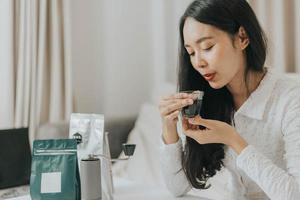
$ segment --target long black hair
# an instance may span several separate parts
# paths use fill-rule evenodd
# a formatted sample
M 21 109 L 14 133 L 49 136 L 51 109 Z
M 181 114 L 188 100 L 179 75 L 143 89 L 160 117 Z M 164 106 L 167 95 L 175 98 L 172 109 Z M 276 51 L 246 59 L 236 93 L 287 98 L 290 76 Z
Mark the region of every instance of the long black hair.
M 211 25 L 227 33 L 233 37 L 238 31 L 241 26 L 244 28 L 249 38 L 249 44 L 245 50 L 247 65 L 245 71 L 245 82 L 249 71 L 263 72 L 267 49 L 267 43 L 265 35 L 253 11 L 246 0 L 196 0 L 189 5 L 180 21 L 179 63 L 178 80 L 178 85 L 179 91 L 190 90 L 199 90 L 204 91 L 203 103 L 200 114 L 203 118 L 219 120 L 232 125 L 234 110 L 234 104 L 232 95 L 226 87 L 218 89 L 213 89 L 203 77 L 192 66 L 189 55 L 184 46 L 183 31 L 185 21 L 189 16 L 202 23 Z M 217 171 L 221 169 L 223 165 L 222 161 L 225 155 L 223 144 L 200 144 L 191 138 L 187 137 L 182 158 L 182 167 L 189 181 L 194 188 L 203 189 L 207 188 L 207 179 L 215 175 Z

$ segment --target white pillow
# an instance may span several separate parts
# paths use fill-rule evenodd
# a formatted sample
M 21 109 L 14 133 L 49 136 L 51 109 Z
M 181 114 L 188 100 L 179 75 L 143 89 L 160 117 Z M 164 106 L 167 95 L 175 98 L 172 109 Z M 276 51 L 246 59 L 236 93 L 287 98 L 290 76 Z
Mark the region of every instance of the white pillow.
M 150 103 L 146 103 L 142 105 L 137 121 L 134 128 L 129 135 L 128 143 L 133 143 L 137 145 L 134 155 L 130 159 L 126 161 L 119 161 L 113 165 L 113 175 L 146 184 L 153 185 L 163 185 L 163 180 L 160 168 L 159 158 L 158 157 L 159 153 L 159 149 L 161 134 L 161 122 L 158 107 Z
M 158 104 L 161 97 L 172 94 L 176 93 L 176 85 L 169 82 L 163 82 L 159 88 L 155 88 L 152 92 L 150 102 L 145 103 L 142 105 L 134 128 L 129 135 L 127 142 L 137 144 L 136 149 L 134 154 L 130 160 L 122 162 L 123 161 L 118 162 L 113 165 L 113 172 L 114 176 L 120 177 L 150 185 L 164 185 L 163 179 L 158 156 L 160 152 L 160 143 L 162 126 L 160 114 L 158 108 Z

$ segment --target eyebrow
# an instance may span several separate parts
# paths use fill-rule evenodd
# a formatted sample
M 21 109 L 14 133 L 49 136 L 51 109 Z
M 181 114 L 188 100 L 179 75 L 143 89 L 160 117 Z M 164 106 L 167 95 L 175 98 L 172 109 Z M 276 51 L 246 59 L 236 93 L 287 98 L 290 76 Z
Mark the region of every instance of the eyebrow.
M 196 42 L 196 44 L 198 44 L 208 39 L 212 39 L 214 37 L 210 36 L 206 36 L 208 37 L 203 37 L 198 39 Z M 183 45 L 186 47 L 190 47 L 191 46 L 187 44 Z

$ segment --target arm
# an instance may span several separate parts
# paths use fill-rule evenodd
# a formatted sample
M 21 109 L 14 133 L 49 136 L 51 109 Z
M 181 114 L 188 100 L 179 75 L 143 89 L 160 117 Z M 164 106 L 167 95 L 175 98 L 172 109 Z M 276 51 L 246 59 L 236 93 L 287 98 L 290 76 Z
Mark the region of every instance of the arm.
M 300 127 L 300 98 L 295 98 L 293 103 L 291 102 L 282 122 L 282 127 L 283 137 L 285 144 L 285 154 L 284 156 L 286 161 L 287 171 L 285 171 L 274 164 L 267 158 L 250 145 L 245 148 L 237 158 L 237 166 L 243 170 L 248 176 L 252 178 L 271 199 L 285 200 L 286 199 L 292 200 L 296 199 L 300 199 Z
M 177 124 L 180 110 L 185 106 L 193 104 L 193 100 L 191 95 L 184 93 L 179 93 L 171 95 L 162 98 L 159 104 L 159 108 L 162 119 L 163 130 L 162 131 L 161 147 L 160 160 L 162 171 L 163 176 L 168 189 L 176 196 L 181 196 L 187 193 L 191 188 L 186 177 L 184 172 L 182 169 L 181 159 L 182 155 L 182 142 L 178 135 L 177 128 Z
M 182 168 L 181 160 L 182 152 L 182 142 L 180 138 L 176 143 L 166 145 L 162 140 L 161 148 L 160 161 L 160 162 L 164 180 L 168 189 L 173 195 L 177 197 L 185 195 L 187 192 L 191 190 L 191 187 Z

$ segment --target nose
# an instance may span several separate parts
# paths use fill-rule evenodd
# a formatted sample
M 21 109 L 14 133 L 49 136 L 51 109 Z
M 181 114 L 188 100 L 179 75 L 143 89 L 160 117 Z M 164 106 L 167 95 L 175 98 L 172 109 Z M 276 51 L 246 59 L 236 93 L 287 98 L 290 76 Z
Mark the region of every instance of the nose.
M 201 54 L 200 53 L 196 54 L 195 63 L 195 68 L 200 69 L 201 68 L 205 68 L 203 67 L 207 66 L 207 63 L 203 57 L 204 56 L 199 55 Z

